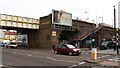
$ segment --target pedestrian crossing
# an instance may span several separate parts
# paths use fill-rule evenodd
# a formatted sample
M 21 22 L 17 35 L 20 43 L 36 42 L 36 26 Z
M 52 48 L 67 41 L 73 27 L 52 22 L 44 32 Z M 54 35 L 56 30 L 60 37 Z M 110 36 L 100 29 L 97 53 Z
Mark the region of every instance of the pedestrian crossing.
M 116 57 L 117 58 L 111 58 L 107 60 L 109 61 L 116 62 L 120 62 L 120 58 Z
M 120 56 L 115 55 L 117 56 L 110 54 L 96 54 L 98 55 L 97 58 L 98 59 L 102 59 L 107 61 L 116 62 L 120 62 Z M 92 52 L 88 51 L 82 51 L 82 54 L 88 54 L 88 55 Z M 91 57 L 91 56 L 90 55 L 90 57 Z

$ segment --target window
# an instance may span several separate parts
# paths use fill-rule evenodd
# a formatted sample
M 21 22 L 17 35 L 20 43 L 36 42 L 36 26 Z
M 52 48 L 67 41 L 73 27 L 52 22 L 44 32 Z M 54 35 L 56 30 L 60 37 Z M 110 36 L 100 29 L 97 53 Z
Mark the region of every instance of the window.
M 62 45 L 62 48 L 68 48 L 66 46 Z
M 59 48 L 62 48 L 62 45 L 58 45 L 55 47 Z

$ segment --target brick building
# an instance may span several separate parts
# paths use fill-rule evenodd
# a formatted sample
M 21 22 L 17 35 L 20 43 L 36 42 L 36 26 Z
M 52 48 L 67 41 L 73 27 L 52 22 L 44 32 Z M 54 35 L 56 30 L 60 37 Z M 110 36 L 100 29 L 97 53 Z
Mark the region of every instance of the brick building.
M 104 26 L 100 24 L 96 27 L 96 24 L 91 23 L 83 21 L 77 20 L 72 20 L 72 27 L 61 26 L 53 25 L 52 24 L 52 14 L 50 14 L 50 15 L 42 17 L 41 16 L 39 20 L 40 22 L 39 37 L 39 48 L 46 49 L 51 49 L 53 44 L 54 45 L 55 45 L 59 43 L 59 42 L 66 43 L 72 43 L 74 44 L 75 42 L 79 42 L 80 47 L 87 47 L 86 44 L 86 40 L 88 40 L 95 39 L 96 43 L 94 44 L 99 47 L 101 43 L 103 40 L 104 39 L 108 40 L 112 40 L 113 35 L 114 31 L 115 30 L 111 27 Z M 52 36 L 52 31 L 55 31 L 56 36 Z M 71 28 L 72 30 L 67 29 L 69 30 L 66 29 L 68 28 Z M 67 28 L 65 29 L 61 29 L 63 28 Z M 56 28 L 53 28 L 54 27 Z

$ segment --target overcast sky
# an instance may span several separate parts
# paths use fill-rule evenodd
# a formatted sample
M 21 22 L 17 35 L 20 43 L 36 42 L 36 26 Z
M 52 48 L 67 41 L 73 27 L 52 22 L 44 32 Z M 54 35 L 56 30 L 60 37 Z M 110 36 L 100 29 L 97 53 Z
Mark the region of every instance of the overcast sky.
M 51 11 L 52 9 L 59 10 L 63 10 L 69 13 L 72 13 L 73 18 L 78 17 L 80 18 L 78 19 L 84 20 L 88 17 L 89 17 L 89 21 L 92 22 L 92 20 L 95 20 L 95 24 L 96 22 L 96 17 L 98 17 L 98 21 L 100 24 L 102 21 L 101 17 L 100 19 L 99 17 L 103 16 L 103 22 L 111 25 L 113 24 L 113 5 L 116 5 L 116 10 L 117 8 L 118 3 L 120 0 L 0 0 L 0 13 L 3 14 L 7 14 L 19 16 L 34 18 L 38 18 L 37 19 L 40 17 L 45 16 L 51 13 L 53 11 Z M 87 12 L 89 13 L 84 13 Z

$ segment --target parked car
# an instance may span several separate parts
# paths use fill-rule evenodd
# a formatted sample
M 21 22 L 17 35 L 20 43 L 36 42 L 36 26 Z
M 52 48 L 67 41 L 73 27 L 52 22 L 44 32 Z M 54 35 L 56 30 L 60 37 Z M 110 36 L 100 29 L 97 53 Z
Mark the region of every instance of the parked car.
M 81 54 L 81 50 L 79 48 L 75 48 L 73 45 L 67 44 L 59 44 L 55 46 L 54 51 L 55 54 L 67 54 L 71 56 L 72 55 L 77 55 Z
M 11 47 L 16 48 L 17 48 L 17 44 L 14 42 L 10 42 L 10 44 L 6 46 L 7 48 L 9 47 L 13 48 Z
M 2 46 L 3 48 L 4 44 L 3 42 L 2 42 L 0 42 L 0 46 Z
M 106 42 L 102 42 L 102 45 L 101 43 L 100 49 L 108 49 L 109 47 L 109 49 L 112 48 L 113 48 L 113 42 L 111 41 L 104 41 Z

